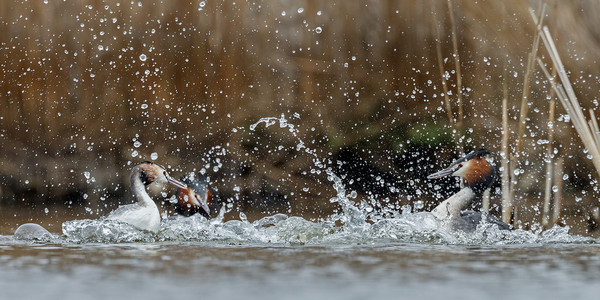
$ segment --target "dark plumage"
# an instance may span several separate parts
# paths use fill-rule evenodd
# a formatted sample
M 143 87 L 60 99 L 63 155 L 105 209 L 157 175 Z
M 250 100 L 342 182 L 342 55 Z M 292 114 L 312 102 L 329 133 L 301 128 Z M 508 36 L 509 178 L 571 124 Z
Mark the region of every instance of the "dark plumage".
M 483 222 L 495 225 L 501 230 L 510 230 L 511 226 L 501 221 L 497 218 L 491 215 L 484 213 L 470 210 L 466 210 L 461 212 L 459 218 L 454 218 L 449 221 L 449 225 L 451 229 L 457 230 L 461 230 L 471 232 L 475 230 L 479 224 L 483 221 Z
M 208 183 L 206 177 L 202 175 L 199 175 L 194 178 L 190 177 L 185 177 L 180 180 L 186 184 L 187 184 L 187 188 L 177 190 L 176 198 L 177 201 L 173 203 L 173 207 L 176 213 L 187 217 L 198 213 L 207 218 L 209 218 L 218 212 L 220 205 L 213 196 L 213 192 Z

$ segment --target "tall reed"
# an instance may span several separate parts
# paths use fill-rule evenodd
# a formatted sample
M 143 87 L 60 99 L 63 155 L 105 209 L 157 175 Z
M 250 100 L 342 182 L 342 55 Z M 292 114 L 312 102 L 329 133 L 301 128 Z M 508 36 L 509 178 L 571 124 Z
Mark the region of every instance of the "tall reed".
M 547 228 L 547 227 L 551 226 L 551 215 L 550 206 L 552 195 L 552 185 L 554 176 L 553 173 L 553 166 L 554 148 L 553 144 L 554 140 L 555 120 L 555 95 L 554 90 L 551 90 L 549 97 L 548 131 L 548 143 L 546 147 L 545 160 L 546 168 L 544 196 L 542 215 L 542 225 Z M 553 78 L 556 74 L 556 70 L 553 68 Z M 555 184 L 556 180 L 554 180 Z
M 456 89 L 457 105 L 458 115 L 455 129 L 458 133 L 459 138 L 457 147 L 460 154 L 464 153 L 464 146 L 463 139 L 464 141 L 463 130 L 464 115 L 463 108 L 463 96 L 462 81 L 461 66 L 460 57 L 458 49 L 458 40 L 456 31 L 456 27 L 454 15 L 454 6 L 452 0 L 448 0 L 447 2 L 450 21 L 451 32 L 453 52 L 453 56 L 455 64 L 456 82 Z
M 544 73 L 561 103 L 568 114 L 573 125 L 587 150 L 599 177 L 600 177 L 600 133 L 597 131 L 598 127 L 597 121 L 592 110 L 589 110 L 591 119 L 588 122 L 585 116 L 577 98 L 561 59 L 548 28 L 545 26 L 539 32 L 548 53 L 557 72 L 560 83 L 555 82 L 554 78 L 550 73 L 541 59 L 537 58 L 538 64 Z
M 440 24 L 437 17 L 437 12 L 434 8 L 432 11 L 433 18 L 432 19 L 432 27 L 434 28 L 435 36 L 436 53 L 438 68 L 442 85 L 444 97 L 444 102 L 447 115 L 450 125 L 452 129 L 454 142 L 458 149 L 460 149 L 460 144 L 461 138 L 456 119 L 455 119 L 450 98 L 446 72 L 444 66 L 444 60 L 442 52 L 442 46 L 440 30 Z M 433 5 L 434 3 L 432 0 L 431 2 Z
M 508 166 L 509 184 L 508 191 L 508 195 L 505 199 L 506 206 L 502 206 L 502 220 L 505 222 L 511 222 L 511 217 L 513 223 L 517 221 L 517 213 L 514 209 L 515 199 L 515 191 L 517 182 L 517 178 L 520 172 L 520 160 L 522 157 L 522 145 L 524 137 L 529 107 L 528 101 L 530 93 L 530 85 L 539 45 L 539 36 L 535 33 L 531 49 L 528 55 L 528 59 L 524 78 L 519 117 L 518 129 L 513 150 L 509 156 L 510 160 Z M 536 19 L 534 13 L 530 10 L 534 17 L 535 24 L 538 30 L 541 28 L 544 14 L 545 14 L 546 4 L 540 6 L 540 16 Z M 540 20 L 539 24 L 536 20 Z M 507 130 L 504 134 L 508 134 Z
M 556 186 L 556 190 L 554 193 L 553 213 L 552 220 L 551 224 L 558 224 L 562 223 L 561 216 L 562 212 L 563 198 L 563 187 L 564 161 L 564 157 L 559 157 L 556 161 L 553 172 L 553 181 Z

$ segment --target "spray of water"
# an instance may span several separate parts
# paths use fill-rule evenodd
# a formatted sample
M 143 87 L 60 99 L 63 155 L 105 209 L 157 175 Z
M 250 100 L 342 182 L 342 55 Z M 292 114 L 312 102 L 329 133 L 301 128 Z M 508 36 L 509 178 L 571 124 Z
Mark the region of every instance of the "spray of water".
M 352 192 L 348 192 L 342 181 L 316 152 L 308 147 L 299 136 L 298 129 L 283 116 L 278 118 L 274 117 L 262 118 L 248 128 L 252 131 L 262 125 L 269 127 L 278 124 L 280 128 L 285 129 L 297 140 L 296 149 L 312 156 L 315 169 L 325 173 L 336 195 L 328 200 L 340 204 L 340 211 L 321 221 L 310 221 L 301 217 L 278 214 L 268 216 L 250 223 L 242 212 L 239 220 L 223 221 L 224 215 L 231 210 L 224 206 L 217 218 L 208 220 L 200 216 L 163 218 L 160 233 L 154 234 L 138 230 L 125 223 L 103 220 L 75 220 L 63 223 L 63 234 L 66 241 L 79 243 L 92 242 L 108 243 L 121 242 L 205 241 L 232 243 L 319 244 L 395 243 L 402 242 L 468 244 L 554 243 L 597 243 L 597 240 L 568 234 L 568 228 L 557 227 L 544 231 L 502 231 L 490 224 L 481 224 L 475 232 L 469 234 L 450 230 L 428 212 L 412 213 L 409 206 L 403 207 L 401 212 L 386 208 L 375 212 L 367 202 L 357 204 L 352 201 Z M 224 152 L 225 148 L 219 147 L 219 152 Z

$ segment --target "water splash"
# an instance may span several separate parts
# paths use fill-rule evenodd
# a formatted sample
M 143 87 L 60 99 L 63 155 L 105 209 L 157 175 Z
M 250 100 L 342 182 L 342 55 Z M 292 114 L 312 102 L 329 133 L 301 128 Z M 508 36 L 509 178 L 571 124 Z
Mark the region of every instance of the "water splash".
M 266 128 L 278 123 L 280 128 L 288 128 L 288 130 L 297 141 L 296 150 L 304 152 L 313 157 L 313 164 L 318 171 L 326 172 L 327 178 L 332 184 L 332 186 L 336 193 L 336 196 L 328 200 L 333 203 L 339 203 L 341 207 L 341 213 L 332 215 L 329 219 L 330 222 L 339 221 L 347 226 L 362 226 L 365 222 L 367 218 L 365 211 L 360 209 L 355 206 L 353 201 L 349 199 L 349 194 L 346 193 L 346 189 L 341 179 L 333 171 L 331 167 L 326 165 L 324 160 L 319 157 L 316 151 L 306 146 L 302 139 L 300 138 L 298 129 L 285 118 L 283 114 L 278 118 L 274 117 L 266 117 L 260 119 L 249 127 L 250 131 L 255 131 L 258 125 L 264 124 Z
M 156 240 L 152 233 L 138 229 L 130 224 L 115 220 L 100 219 L 96 220 L 85 219 L 81 220 L 73 220 L 62 223 L 62 230 L 66 241 L 76 243 L 115 243 L 138 242 L 152 242 Z
M 312 156 L 316 172 L 324 172 L 336 195 L 328 201 L 340 204 L 340 211 L 321 221 L 310 221 L 298 216 L 279 214 L 265 217 L 250 223 L 244 214 L 240 213 L 240 220 L 223 221 L 225 213 L 229 212 L 224 206 L 217 218 L 208 220 L 199 215 L 188 217 L 179 216 L 163 218 L 160 231 L 156 234 L 139 230 L 127 224 L 110 220 L 77 220 L 65 222 L 62 229 L 65 240 L 69 242 L 82 243 L 94 242 L 99 243 L 195 241 L 205 241 L 226 243 L 308 244 L 312 245 L 349 244 L 429 243 L 438 244 L 536 244 L 559 243 L 600 243 L 598 239 L 569 235 L 567 227 L 555 227 L 549 230 L 526 231 L 522 230 L 502 231 L 492 224 L 481 223 L 475 232 L 467 233 L 451 230 L 428 212 L 412 213 L 410 206 L 405 206 L 399 211 L 388 208 L 376 210 L 368 203 L 363 201 L 358 204 L 351 200 L 354 192 L 348 192 L 342 181 L 316 152 L 305 144 L 299 136 L 298 130 L 283 115 L 279 117 L 262 118 L 248 128 L 253 132 L 261 124 L 268 127 L 278 124 L 280 128 L 286 128 L 297 140 L 296 149 Z
M 600 240 L 581 236 L 570 235 L 567 227 L 555 227 L 548 230 L 534 232 L 521 230 L 507 231 L 500 230 L 492 224 L 481 223 L 475 232 L 467 233 L 451 230 L 444 226 L 432 215 L 426 212 L 414 213 L 406 212 L 391 218 L 387 218 L 374 222 L 366 222 L 350 225 L 337 225 L 330 220 L 318 221 L 310 221 L 301 217 L 279 214 L 268 216 L 252 222 L 245 220 L 232 220 L 224 222 L 220 220 L 208 220 L 198 215 L 188 217 L 176 216 L 162 220 L 161 230 L 156 234 L 140 230 L 127 224 L 111 220 L 77 220 L 65 222 L 63 226 L 64 241 L 75 243 L 119 243 L 142 242 L 213 242 L 227 244 L 257 244 L 312 245 L 360 244 L 416 243 L 427 244 L 462 244 L 495 245 L 522 244 L 591 243 L 600 244 Z

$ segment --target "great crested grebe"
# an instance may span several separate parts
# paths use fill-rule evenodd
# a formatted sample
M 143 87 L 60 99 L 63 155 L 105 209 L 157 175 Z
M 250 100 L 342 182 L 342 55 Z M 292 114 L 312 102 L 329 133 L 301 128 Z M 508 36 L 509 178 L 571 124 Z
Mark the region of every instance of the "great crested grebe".
M 461 190 L 441 203 L 435 208 L 431 212 L 437 219 L 445 222 L 452 229 L 470 232 L 475 230 L 477 226 L 483 219 L 488 223 L 496 225 L 500 230 L 511 230 L 510 226 L 504 223 L 493 216 L 479 212 L 468 210 L 474 201 L 481 200 L 484 191 L 492 185 L 495 175 L 495 168 L 484 158 L 491 153 L 485 149 L 480 149 L 467 154 L 466 156 L 455 161 L 447 168 L 428 176 L 427 179 L 434 179 L 449 176 L 456 176 L 460 178 L 463 186 Z
M 212 189 L 210 188 L 206 177 L 202 175 L 195 176 L 193 175 L 181 178 L 181 181 L 185 183 L 187 187 L 178 189 L 176 199 L 172 204 L 175 212 L 186 217 L 191 216 L 197 213 L 207 218 L 211 218 L 211 213 L 218 210 L 218 204 L 213 197 Z
M 107 215 L 104 219 L 111 220 L 118 220 L 132 225 L 140 229 L 150 231 L 155 233 L 159 231 L 160 227 L 160 214 L 157 206 L 147 193 L 145 187 L 153 183 L 169 183 L 181 189 L 188 188 L 185 184 L 169 176 L 164 167 L 154 162 L 149 161 L 145 161 L 133 168 L 130 176 L 131 190 L 134 197 L 137 201 L 136 203 L 121 206 Z

